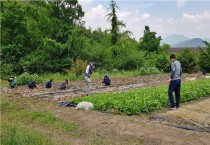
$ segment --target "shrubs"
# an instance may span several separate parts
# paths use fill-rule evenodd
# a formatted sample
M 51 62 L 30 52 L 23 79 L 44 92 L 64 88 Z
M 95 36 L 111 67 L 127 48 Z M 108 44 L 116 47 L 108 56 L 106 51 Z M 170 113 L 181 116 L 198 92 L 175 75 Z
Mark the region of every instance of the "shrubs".
M 155 67 L 141 67 L 139 70 L 140 75 L 145 75 L 154 74 L 158 74 L 161 72 Z
M 77 78 L 82 74 L 85 72 L 87 65 L 87 61 L 82 60 L 78 59 L 73 63 L 72 69 L 71 67 L 70 72 L 72 72 L 76 74 Z
M 198 60 L 197 54 L 192 50 L 188 48 L 186 49 L 185 49 L 181 52 L 177 54 L 177 58 L 180 62 L 182 67 L 183 72 L 187 73 L 191 73 L 196 72 L 198 71 L 197 58 Z
M 21 73 L 21 75 L 17 77 L 17 84 L 19 85 L 23 85 L 27 84 L 33 80 L 34 80 L 38 83 L 41 83 L 42 81 L 40 77 L 36 74 L 23 73 L 22 75 Z

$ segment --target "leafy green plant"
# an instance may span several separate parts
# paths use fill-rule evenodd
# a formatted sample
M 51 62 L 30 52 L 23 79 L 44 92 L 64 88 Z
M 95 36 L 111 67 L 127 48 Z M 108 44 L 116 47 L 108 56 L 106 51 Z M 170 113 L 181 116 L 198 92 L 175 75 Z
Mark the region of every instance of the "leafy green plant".
M 128 115 L 133 115 L 142 113 L 146 113 L 154 110 L 158 110 L 162 108 L 160 107 L 165 107 L 169 106 L 168 93 L 167 95 L 168 86 L 165 85 L 161 86 L 157 86 L 148 88 L 144 88 L 136 89 L 131 91 L 118 93 L 102 94 L 97 94 L 90 97 L 79 98 L 75 98 L 71 101 L 78 103 L 82 101 L 88 101 L 92 103 L 93 103 L 95 111 L 96 110 L 109 110 L 114 108 L 115 110 L 119 110 L 119 111 Z M 197 99 L 201 97 L 204 97 L 210 95 L 210 80 L 208 79 L 206 80 L 202 80 L 191 82 L 186 82 L 182 84 L 181 95 L 181 102 L 184 102 Z
M 34 80 L 38 83 L 41 83 L 42 81 L 40 77 L 36 74 L 23 73 L 23 74 L 17 77 L 17 84 L 22 85 L 28 84 L 30 82 Z

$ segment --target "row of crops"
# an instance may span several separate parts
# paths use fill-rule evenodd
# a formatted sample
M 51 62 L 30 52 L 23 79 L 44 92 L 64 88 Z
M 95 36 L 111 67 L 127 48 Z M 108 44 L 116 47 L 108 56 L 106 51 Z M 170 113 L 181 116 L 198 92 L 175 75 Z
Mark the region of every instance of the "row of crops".
M 71 102 L 78 103 L 83 101 L 87 101 L 90 102 L 94 104 L 94 109 L 97 110 L 104 111 L 110 109 L 116 109 L 123 113 L 127 114 L 128 115 L 134 115 L 142 113 L 146 113 L 154 110 L 158 110 L 162 108 L 162 107 L 166 107 L 169 106 L 168 95 L 168 85 L 164 85 L 162 86 L 158 86 L 146 88 L 141 88 L 133 90 L 126 92 L 103 94 L 97 94 L 92 96 L 80 98 L 74 98 Z M 208 96 L 210 95 L 210 79 L 204 79 L 206 80 L 201 80 L 190 82 L 186 82 L 182 83 L 181 90 L 181 102 L 185 102 Z

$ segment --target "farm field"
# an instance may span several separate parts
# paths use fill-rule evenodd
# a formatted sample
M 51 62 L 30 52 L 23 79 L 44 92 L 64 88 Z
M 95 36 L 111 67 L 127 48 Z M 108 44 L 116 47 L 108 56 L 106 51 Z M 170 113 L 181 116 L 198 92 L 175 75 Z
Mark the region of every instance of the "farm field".
M 206 145 L 210 143 L 210 96 L 189 102 L 181 103 L 181 108 L 171 111 L 166 108 L 164 108 L 147 113 L 142 113 L 139 115 L 128 116 L 123 114 L 121 115 L 111 112 L 89 111 L 75 110 L 74 108 L 58 106 L 58 101 L 62 100 L 65 101 L 70 100 L 73 98 L 81 97 L 85 95 L 85 81 L 73 81 L 69 83 L 69 89 L 64 91 L 58 91 L 56 87 L 58 84 L 54 84 L 54 88 L 50 90 L 43 89 L 44 84 L 39 84 L 37 89 L 32 91 L 27 89 L 25 86 L 19 86 L 14 90 L 4 87 L 1 88 L 1 128 L 6 124 L 15 124 L 35 131 L 49 139 L 51 144 L 120 144 L 138 144 L 153 145 L 160 144 L 164 145 L 168 144 L 173 145 L 197 144 Z M 101 86 L 101 80 L 93 80 L 92 85 L 92 94 L 116 92 L 124 92 L 138 88 L 163 85 L 168 85 L 168 75 L 155 75 L 112 79 L 112 87 L 105 87 Z M 187 82 L 199 80 L 210 80 L 199 74 L 184 74 L 183 78 L 183 82 Z M 46 121 L 42 118 L 47 116 Z M 1 132 L 1 138 L 4 137 Z

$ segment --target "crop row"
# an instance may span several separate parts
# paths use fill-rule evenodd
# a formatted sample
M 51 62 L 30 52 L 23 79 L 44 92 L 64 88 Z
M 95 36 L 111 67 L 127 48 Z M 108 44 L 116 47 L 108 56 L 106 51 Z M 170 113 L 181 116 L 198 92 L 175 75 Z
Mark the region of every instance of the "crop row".
M 87 101 L 90 102 L 94 104 L 94 109 L 97 110 L 104 111 L 110 109 L 116 109 L 123 113 L 127 114 L 128 115 L 133 115 L 142 113 L 146 113 L 154 110 L 158 110 L 162 108 L 162 107 L 166 107 L 169 106 L 168 95 L 168 88 L 167 84 L 162 86 L 158 86 L 146 88 L 140 88 L 126 92 L 102 94 L 98 94 L 91 96 L 80 98 L 74 98 L 71 102 L 78 103 L 83 101 Z M 210 79 L 205 79 L 207 80 L 201 80 L 190 82 L 186 82 L 182 83 L 181 90 L 181 102 L 184 102 L 197 99 L 201 97 L 205 97 L 210 95 Z

